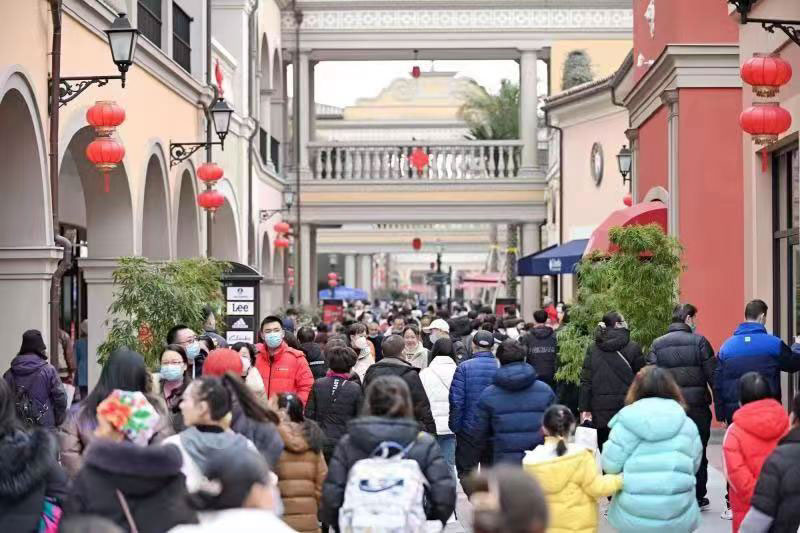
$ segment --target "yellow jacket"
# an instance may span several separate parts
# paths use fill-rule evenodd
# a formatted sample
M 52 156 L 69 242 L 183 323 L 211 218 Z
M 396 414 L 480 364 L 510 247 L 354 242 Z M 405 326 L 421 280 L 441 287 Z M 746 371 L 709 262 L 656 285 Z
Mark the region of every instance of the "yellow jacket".
M 541 486 L 547 499 L 550 515 L 548 533 L 593 533 L 597 531 L 598 522 L 597 499 L 613 495 L 621 489 L 623 482 L 621 475 L 601 475 L 592 452 L 584 448 L 570 444 L 566 454 L 560 457 L 554 452 L 559 439 L 547 437 L 544 443 L 531 452 L 527 452 L 523 462 L 524 470 L 535 477 Z

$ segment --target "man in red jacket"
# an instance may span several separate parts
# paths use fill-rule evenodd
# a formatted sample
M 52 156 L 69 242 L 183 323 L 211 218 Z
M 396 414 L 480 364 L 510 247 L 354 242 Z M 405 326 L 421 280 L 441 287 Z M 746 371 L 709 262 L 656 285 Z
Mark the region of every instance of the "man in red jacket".
M 280 393 L 292 393 L 297 394 L 305 405 L 314 382 L 313 375 L 303 352 L 290 348 L 284 340 L 284 331 L 281 319 L 276 316 L 268 316 L 262 321 L 260 329 L 263 343 L 257 345 L 259 352 L 256 362 L 256 367 L 262 377 L 267 394 L 269 398 Z

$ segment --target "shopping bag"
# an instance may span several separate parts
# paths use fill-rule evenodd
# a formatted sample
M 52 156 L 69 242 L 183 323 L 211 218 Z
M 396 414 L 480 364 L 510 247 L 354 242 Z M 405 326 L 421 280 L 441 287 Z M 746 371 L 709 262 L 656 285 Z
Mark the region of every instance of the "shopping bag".
M 592 426 L 585 423 L 576 428 L 574 442 L 579 445 L 591 450 L 598 450 L 598 443 L 597 430 Z

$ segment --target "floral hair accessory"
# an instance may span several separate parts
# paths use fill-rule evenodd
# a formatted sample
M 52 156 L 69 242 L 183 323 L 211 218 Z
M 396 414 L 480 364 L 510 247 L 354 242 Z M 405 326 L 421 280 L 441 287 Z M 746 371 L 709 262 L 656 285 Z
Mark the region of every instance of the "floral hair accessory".
M 117 389 L 97 406 L 97 416 L 107 421 L 118 431 L 124 434 L 126 439 L 138 445 L 146 446 L 155 432 L 161 417 L 141 392 L 124 391 Z

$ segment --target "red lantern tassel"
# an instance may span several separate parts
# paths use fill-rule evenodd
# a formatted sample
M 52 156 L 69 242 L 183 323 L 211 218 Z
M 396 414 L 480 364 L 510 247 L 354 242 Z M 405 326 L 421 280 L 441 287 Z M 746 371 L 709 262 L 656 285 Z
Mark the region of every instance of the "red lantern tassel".
M 109 172 L 105 172 L 104 175 L 105 193 L 109 193 L 110 191 L 110 179 Z

